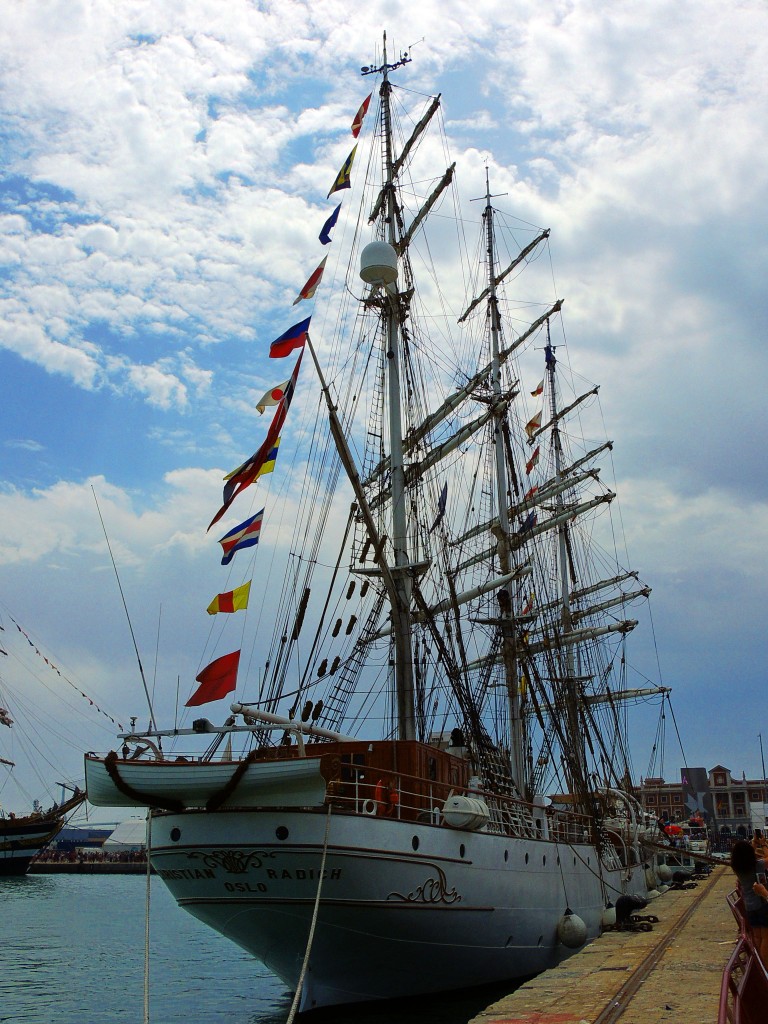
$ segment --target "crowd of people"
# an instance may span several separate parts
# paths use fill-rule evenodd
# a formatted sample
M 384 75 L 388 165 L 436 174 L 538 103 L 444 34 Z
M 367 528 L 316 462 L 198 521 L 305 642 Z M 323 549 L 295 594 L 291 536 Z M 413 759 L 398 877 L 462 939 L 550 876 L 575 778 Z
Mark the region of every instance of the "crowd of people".
M 49 848 L 42 851 L 34 860 L 53 863 L 146 863 L 146 852 L 142 849 L 136 849 L 117 851 L 70 849 L 61 850 L 53 848 Z

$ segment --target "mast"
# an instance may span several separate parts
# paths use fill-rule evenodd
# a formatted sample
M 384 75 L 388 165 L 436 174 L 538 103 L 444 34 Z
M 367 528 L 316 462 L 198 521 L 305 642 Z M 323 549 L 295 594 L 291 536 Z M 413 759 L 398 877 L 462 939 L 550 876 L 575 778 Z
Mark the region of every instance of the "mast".
M 406 299 L 399 293 L 396 279 L 386 284 L 382 315 L 382 335 L 387 376 L 388 417 L 389 421 L 392 516 L 393 575 L 397 598 L 391 609 L 395 644 L 395 684 L 398 738 L 408 740 L 416 739 L 411 611 L 411 570 L 408 547 L 405 474 L 401 401 L 401 311 Z M 395 168 L 393 155 L 389 72 L 408 60 L 407 55 L 394 65 L 387 64 L 386 36 L 384 32 L 382 67 L 363 72 L 381 71 L 383 78 L 380 90 L 382 119 L 384 173 L 384 229 L 387 243 L 397 252 L 395 182 Z
M 498 526 L 497 549 L 502 577 L 510 573 L 510 534 L 508 485 L 503 424 L 506 407 L 502 401 L 499 317 L 496 290 L 497 281 L 496 276 L 492 207 L 488 171 L 486 167 L 486 190 L 484 216 L 486 230 L 489 284 L 487 292 L 491 347 L 491 386 L 495 401 L 494 426 L 495 489 Z M 500 624 L 502 635 L 502 656 L 508 708 L 512 770 L 513 778 L 520 794 L 526 797 L 527 782 L 525 766 L 525 739 L 520 697 L 519 668 L 516 646 L 514 611 L 507 591 L 499 600 L 501 612 Z
M 556 515 L 560 520 L 558 527 L 558 559 L 560 594 L 560 619 L 565 665 L 565 675 L 563 680 L 566 717 L 566 730 L 569 740 L 569 749 L 564 751 L 571 790 L 575 796 L 583 793 L 586 773 L 585 768 L 586 759 L 584 747 L 583 732 L 579 716 L 579 695 L 574 653 L 575 644 L 568 642 L 567 637 L 574 631 L 570 597 L 568 545 L 568 517 L 564 515 L 565 507 L 563 489 L 558 488 L 555 503 Z M 559 484 L 563 478 L 562 463 L 562 447 L 560 437 L 556 385 L 556 360 L 550 337 L 549 321 L 547 321 L 547 342 L 545 350 L 545 362 L 549 385 L 552 428 L 551 433 L 554 458 L 554 483 Z

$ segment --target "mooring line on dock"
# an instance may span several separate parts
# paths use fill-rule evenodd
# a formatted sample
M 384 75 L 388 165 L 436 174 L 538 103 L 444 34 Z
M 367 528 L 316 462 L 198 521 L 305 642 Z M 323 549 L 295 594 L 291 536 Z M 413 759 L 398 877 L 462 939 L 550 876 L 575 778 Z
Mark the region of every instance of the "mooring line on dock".
M 633 998 L 672 942 L 686 925 L 707 894 L 709 886 L 707 885 L 694 898 L 691 904 L 680 918 L 649 952 L 599 1015 L 592 1024 L 612 1024 L 619 1019 L 630 1004 Z

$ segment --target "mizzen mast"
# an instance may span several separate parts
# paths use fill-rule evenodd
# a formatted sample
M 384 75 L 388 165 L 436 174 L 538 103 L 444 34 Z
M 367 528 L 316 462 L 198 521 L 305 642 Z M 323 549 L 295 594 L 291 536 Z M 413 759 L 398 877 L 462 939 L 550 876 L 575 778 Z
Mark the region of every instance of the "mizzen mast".
M 490 325 L 491 357 L 491 385 L 495 407 L 493 432 L 494 440 L 497 549 L 501 576 L 511 573 L 511 552 L 506 443 L 503 428 L 506 411 L 501 382 L 501 360 L 500 327 L 496 288 L 497 284 L 493 224 L 493 213 L 488 172 L 486 168 L 486 190 L 484 216 L 486 234 L 489 284 L 486 292 Z M 506 588 L 502 588 L 498 594 L 502 640 L 501 652 L 508 705 L 512 776 L 521 796 L 526 796 L 527 780 L 525 766 L 525 738 L 521 704 L 518 661 L 515 632 L 516 628 L 512 601 Z

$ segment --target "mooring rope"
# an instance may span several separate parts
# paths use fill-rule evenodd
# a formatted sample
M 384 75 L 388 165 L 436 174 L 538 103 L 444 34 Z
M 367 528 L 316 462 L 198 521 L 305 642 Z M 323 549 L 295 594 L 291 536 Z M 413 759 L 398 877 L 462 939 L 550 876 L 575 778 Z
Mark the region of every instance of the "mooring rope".
M 331 817 L 331 807 L 329 803 L 328 808 L 326 823 L 322 858 L 320 868 L 319 878 L 312 919 L 309 931 L 307 945 L 293 1001 L 286 1024 L 292 1024 L 301 998 L 302 989 L 311 951 L 319 909 L 322 885 L 325 869 Z
M 151 863 L 150 859 L 151 841 L 151 809 L 147 809 L 146 844 L 146 886 L 145 909 L 145 941 L 144 964 L 144 1024 L 149 1024 L 150 1019 L 149 1010 L 149 974 L 150 952 L 150 895 Z

